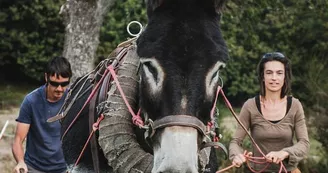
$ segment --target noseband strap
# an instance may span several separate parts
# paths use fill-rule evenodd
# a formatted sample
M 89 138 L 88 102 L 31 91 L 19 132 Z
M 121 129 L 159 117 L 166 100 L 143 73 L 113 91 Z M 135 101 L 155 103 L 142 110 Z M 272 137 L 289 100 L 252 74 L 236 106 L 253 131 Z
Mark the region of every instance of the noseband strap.
M 147 130 L 148 132 L 149 133 L 145 135 L 150 138 L 154 135 L 156 130 L 162 128 L 170 126 L 181 126 L 192 127 L 196 129 L 204 136 L 206 135 L 206 126 L 197 118 L 192 116 L 186 115 L 170 115 L 162 118 L 154 121 L 155 122 L 150 123 L 149 127 L 151 127 Z

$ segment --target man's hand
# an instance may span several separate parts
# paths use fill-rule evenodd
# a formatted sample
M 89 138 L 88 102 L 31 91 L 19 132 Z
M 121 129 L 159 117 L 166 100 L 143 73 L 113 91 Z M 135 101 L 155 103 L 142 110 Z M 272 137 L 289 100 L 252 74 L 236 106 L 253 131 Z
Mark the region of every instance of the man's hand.
M 283 160 L 289 156 L 289 153 L 285 151 L 273 151 L 275 152 L 270 152 L 264 157 L 266 158 L 268 162 L 272 162 L 278 164 L 283 161 Z
M 14 173 L 27 173 L 28 171 L 26 163 L 23 161 L 19 162 L 18 163 L 15 167 L 14 169 Z

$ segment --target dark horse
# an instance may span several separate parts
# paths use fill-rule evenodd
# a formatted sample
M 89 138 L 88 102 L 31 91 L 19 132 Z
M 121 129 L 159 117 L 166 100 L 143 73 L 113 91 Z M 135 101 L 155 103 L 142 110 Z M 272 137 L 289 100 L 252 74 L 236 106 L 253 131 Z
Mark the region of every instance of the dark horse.
M 123 172 L 182 173 L 215 172 L 218 167 L 215 152 L 209 148 L 204 148 L 204 143 L 209 140 L 206 125 L 213 120 L 211 116 L 211 111 L 215 103 L 216 93 L 219 83 L 219 70 L 224 67 L 228 59 L 228 51 L 219 26 L 221 10 L 225 0 L 148 0 L 147 5 L 148 24 L 146 28 L 137 39 L 136 44 L 132 43 L 118 50 L 110 56 L 117 58 L 108 58 L 99 69 L 74 83 L 71 92 L 62 108 L 65 116 L 62 120 L 62 142 L 65 158 L 72 172 Z M 88 141 L 88 137 L 92 130 L 92 123 L 96 121 L 100 113 L 104 115 L 104 120 L 100 122 L 99 129 L 84 149 L 84 144 Z M 141 128 L 133 124 L 131 116 L 137 117 L 138 108 L 140 108 L 142 118 L 136 121 Z M 114 82 L 114 74 L 107 71 L 106 67 L 113 63 L 118 82 Z M 98 81 L 102 81 L 101 86 L 97 90 Z M 109 74 L 107 78 L 102 78 L 105 74 Z M 123 101 L 125 95 L 127 102 Z M 85 103 L 87 107 L 82 107 Z M 130 111 L 127 107 L 131 107 Z

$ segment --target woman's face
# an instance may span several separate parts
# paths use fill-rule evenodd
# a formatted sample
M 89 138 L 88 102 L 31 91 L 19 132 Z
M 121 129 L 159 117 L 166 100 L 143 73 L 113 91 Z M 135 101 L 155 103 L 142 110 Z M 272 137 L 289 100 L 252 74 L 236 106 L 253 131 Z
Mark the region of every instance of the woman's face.
M 264 64 L 264 81 L 266 92 L 267 94 L 268 90 L 270 92 L 281 92 L 281 90 L 284 84 L 285 74 L 285 69 L 284 64 L 278 61 L 269 61 Z

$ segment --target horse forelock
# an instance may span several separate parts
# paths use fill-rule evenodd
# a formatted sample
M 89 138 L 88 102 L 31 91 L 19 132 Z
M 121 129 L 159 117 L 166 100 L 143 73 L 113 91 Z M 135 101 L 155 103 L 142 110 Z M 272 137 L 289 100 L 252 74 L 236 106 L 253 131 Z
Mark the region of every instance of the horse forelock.
M 191 6 L 196 5 L 205 9 L 206 9 L 207 12 L 214 13 L 221 13 L 222 10 L 227 0 L 205 0 L 207 1 L 201 0 L 146 0 L 147 2 L 147 13 L 148 17 L 151 17 L 153 13 L 157 10 L 161 10 L 164 8 L 169 8 L 174 9 L 172 8 L 177 7 L 181 9 L 181 7 L 187 8 Z
M 192 58 L 197 59 L 202 56 L 202 57 L 207 56 L 225 62 L 228 58 L 227 48 L 220 31 L 218 14 L 211 14 L 200 7 L 196 5 L 188 8 L 181 7 L 181 9 L 178 8 L 175 10 L 170 7 L 163 9 L 156 13 L 151 17 L 145 30 L 137 41 L 138 49 L 137 49 L 139 57 L 155 57 L 158 59 L 172 59 L 172 61 L 180 62 L 184 64 Z M 173 12 L 177 11 L 177 13 Z

